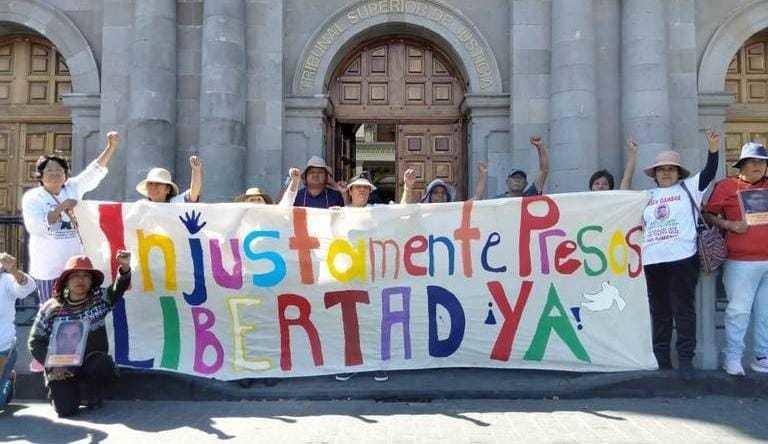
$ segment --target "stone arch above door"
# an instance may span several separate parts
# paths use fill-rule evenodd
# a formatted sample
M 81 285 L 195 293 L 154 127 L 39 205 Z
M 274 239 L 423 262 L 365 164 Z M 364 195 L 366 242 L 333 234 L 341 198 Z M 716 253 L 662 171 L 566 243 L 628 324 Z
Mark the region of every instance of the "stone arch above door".
M 72 92 L 82 94 L 98 94 L 100 90 L 100 84 L 98 68 L 92 51 L 84 36 L 72 21 L 61 11 L 39 0 L 13 0 L 9 2 L 0 2 L 0 22 L 9 22 L 25 26 L 37 32 L 53 43 L 60 53 L 64 56 L 72 78 Z
M 768 27 L 768 1 L 762 0 L 755 0 L 734 10 L 729 16 L 717 29 L 707 44 L 699 67 L 698 78 L 698 85 L 699 93 L 706 93 L 723 91 L 728 67 L 733 57 L 751 36 Z
M 433 40 L 450 53 L 452 59 L 458 62 L 468 83 L 468 94 L 500 94 L 502 90 L 501 78 L 496 58 L 488 43 L 473 23 L 457 10 L 430 0 L 385 0 L 356 2 L 340 10 L 326 21 L 313 35 L 305 47 L 297 65 L 292 86 L 292 96 L 317 96 L 327 93 L 327 86 L 334 69 L 345 55 L 354 47 L 371 38 L 387 34 L 409 34 Z

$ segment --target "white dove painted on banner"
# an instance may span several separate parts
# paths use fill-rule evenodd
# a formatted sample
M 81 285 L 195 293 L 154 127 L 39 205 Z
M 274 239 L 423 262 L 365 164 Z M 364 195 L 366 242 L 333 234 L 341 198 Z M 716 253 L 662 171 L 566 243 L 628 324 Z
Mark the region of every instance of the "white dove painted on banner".
M 609 310 L 615 302 L 621 312 L 627 306 L 625 301 L 621 296 L 618 289 L 610 284 L 609 282 L 603 282 L 601 290 L 595 293 L 584 293 L 583 296 L 589 302 L 582 302 L 582 306 L 588 310 L 594 312 Z

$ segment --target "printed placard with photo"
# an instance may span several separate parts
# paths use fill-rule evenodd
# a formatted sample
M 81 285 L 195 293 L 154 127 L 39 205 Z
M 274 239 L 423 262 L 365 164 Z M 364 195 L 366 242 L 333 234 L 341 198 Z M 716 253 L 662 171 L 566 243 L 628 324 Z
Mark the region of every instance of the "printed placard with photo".
M 739 201 L 746 221 L 748 225 L 761 225 L 768 224 L 768 189 L 751 189 L 749 190 L 743 190 L 739 192 Z
M 89 322 L 86 320 L 56 320 L 54 323 L 49 343 L 45 366 L 48 367 L 74 367 L 82 365 L 89 329 Z

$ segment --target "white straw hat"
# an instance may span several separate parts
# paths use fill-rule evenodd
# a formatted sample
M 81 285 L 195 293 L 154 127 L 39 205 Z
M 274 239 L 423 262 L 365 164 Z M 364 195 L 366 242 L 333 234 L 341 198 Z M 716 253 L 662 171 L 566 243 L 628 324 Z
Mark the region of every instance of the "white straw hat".
M 149 182 L 166 184 L 172 186 L 172 196 L 179 195 L 179 188 L 172 180 L 171 174 L 166 168 L 155 167 L 148 172 L 146 178 L 140 182 L 136 187 L 137 192 L 148 198 L 147 185 Z

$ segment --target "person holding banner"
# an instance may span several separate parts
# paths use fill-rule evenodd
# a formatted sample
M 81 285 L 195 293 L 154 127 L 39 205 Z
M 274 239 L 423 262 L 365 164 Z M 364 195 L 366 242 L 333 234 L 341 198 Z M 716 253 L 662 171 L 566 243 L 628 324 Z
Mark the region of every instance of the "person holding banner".
M 360 173 L 360 175 L 353 177 L 347 185 L 346 190 L 348 196 L 347 203 L 347 207 L 360 208 L 370 206 L 369 199 L 372 192 L 376 190 L 376 186 L 369 180 L 369 176 L 367 172 Z M 383 382 L 387 381 L 389 377 L 387 373 L 383 371 L 376 371 L 374 374 L 374 381 Z M 355 373 L 345 373 L 335 375 L 335 379 L 339 381 L 346 381 L 353 377 Z
M 104 389 L 114 375 L 114 364 L 109 355 L 105 318 L 127 290 L 131 282 L 130 251 L 120 250 L 116 255 L 118 270 L 114 283 L 108 288 L 101 288 L 104 278 L 103 273 L 93 267 L 91 260 L 86 255 L 74 256 L 69 259 L 64 270 L 56 281 L 51 299 L 41 306 L 34 322 L 28 344 L 32 356 L 40 362 L 46 362 L 50 340 L 56 326 L 73 321 L 87 321 L 89 327 L 81 367 L 50 367 L 45 369 L 45 379 L 54 408 L 60 417 L 66 417 L 77 413 L 81 400 L 80 387 L 84 388 L 86 403 L 90 409 L 101 407 Z
M 343 191 L 334 180 L 331 170 L 323 159 L 317 156 L 312 156 L 309 160 L 301 176 L 306 186 L 300 189 L 296 195 L 293 206 L 302 207 L 322 208 L 339 207 L 343 207 L 345 203 L 342 192 Z
M 148 173 L 146 178 L 140 182 L 136 187 L 137 192 L 143 196 L 150 202 L 169 203 L 183 203 L 187 202 L 198 203 L 203 185 L 203 161 L 197 156 L 194 155 L 189 158 L 191 173 L 190 188 L 179 195 L 180 188 L 172 180 L 172 175 L 167 169 L 158 167 L 152 168 Z
M 549 172 L 549 159 L 547 149 L 540 136 L 534 136 L 530 138 L 530 142 L 537 150 L 539 161 L 539 172 L 535 181 L 529 184 L 527 180 L 527 176 L 526 172 L 520 169 L 514 169 L 510 171 L 506 179 L 507 191 L 494 197 L 501 198 L 531 196 L 539 195 L 543 193 L 544 188 Z
M 635 172 L 637 156 L 637 144 L 635 140 L 631 138 L 627 140 L 627 160 L 624 172 L 620 186 L 620 190 L 631 190 L 632 178 Z M 590 177 L 589 184 L 590 191 L 600 191 L 613 190 L 615 186 L 614 177 L 609 171 L 604 169 L 596 172 Z
M 120 140 L 117 132 L 112 131 L 107 134 L 107 142 L 103 152 L 79 174 L 70 178 L 69 164 L 65 159 L 55 155 L 42 156 L 37 160 L 35 176 L 41 185 L 27 191 L 22 198 L 22 211 L 25 229 L 29 234 L 29 273 L 36 281 L 40 305 L 49 299 L 54 281 L 61 271 L 68 258 L 82 252 L 82 248 L 77 229 L 77 222 L 74 218 L 73 210 L 78 201 L 88 192 L 94 190 L 106 176 L 108 172 L 107 167 L 118 147 Z
M 25 273 L 18 269 L 16 259 L 8 253 L 2 252 L 0 256 L 0 410 L 5 408 L 12 398 L 15 379 L 14 367 L 17 359 L 16 345 L 16 331 L 14 321 L 16 313 L 15 304 L 18 299 L 22 299 L 32 293 L 36 289 L 35 281 Z
M 717 183 L 705 208 L 707 220 L 726 232 L 727 259 L 724 265 L 723 283 L 728 297 L 728 303 L 725 314 L 725 340 L 723 369 L 730 375 L 745 376 L 742 359 L 745 347 L 744 338 L 752 316 L 755 318 L 753 347 L 755 356 L 750 365 L 755 372 L 768 373 L 768 223 L 750 223 L 748 219 L 749 207 L 743 203 L 745 192 L 761 194 L 768 198 L 768 153 L 765 146 L 750 141 L 742 147 L 740 159 L 732 166 L 740 171 L 737 176 L 724 178 Z
M 288 185 L 283 194 L 277 206 L 286 207 L 293 206 L 301 181 L 301 173 L 299 169 L 295 168 L 290 168 L 288 176 Z M 271 197 L 267 193 L 263 192 L 257 187 L 252 187 L 247 189 L 245 193 L 236 197 L 235 202 L 243 202 L 261 205 L 261 204 L 270 205 L 274 203 Z
M 696 374 L 692 364 L 696 343 L 695 290 L 699 273 L 699 260 L 697 254 L 697 211 L 693 208 L 700 205 L 705 191 L 713 179 L 717 170 L 720 135 L 712 130 L 706 132 L 708 144 L 708 155 L 705 168 L 698 174 L 691 176 L 690 172 L 682 166 L 680 154 L 675 151 L 662 151 L 657 154 L 655 163 L 646 167 L 643 171 L 656 182 L 658 187 L 650 190 L 651 199 L 644 210 L 643 221 L 645 237 L 642 249 L 642 260 L 647 283 L 653 333 L 653 350 L 661 369 L 671 369 L 670 345 L 674 323 L 677 333 L 676 345 L 679 364 L 678 371 L 683 378 L 690 379 Z
M 443 203 L 456 201 L 457 197 L 454 189 L 449 183 L 441 179 L 436 179 L 429 183 L 423 196 L 419 199 L 419 203 Z M 404 183 L 403 192 L 400 204 L 417 203 L 411 199 L 413 189 L 416 179 L 416 171 L 410 167 L 404 174 Z M 481 199 L 485 193 L 488 171 L 487 164 L 483 162 L 478 162 L 478 179 L 475 188 L 473 199 L 477 200 Z

